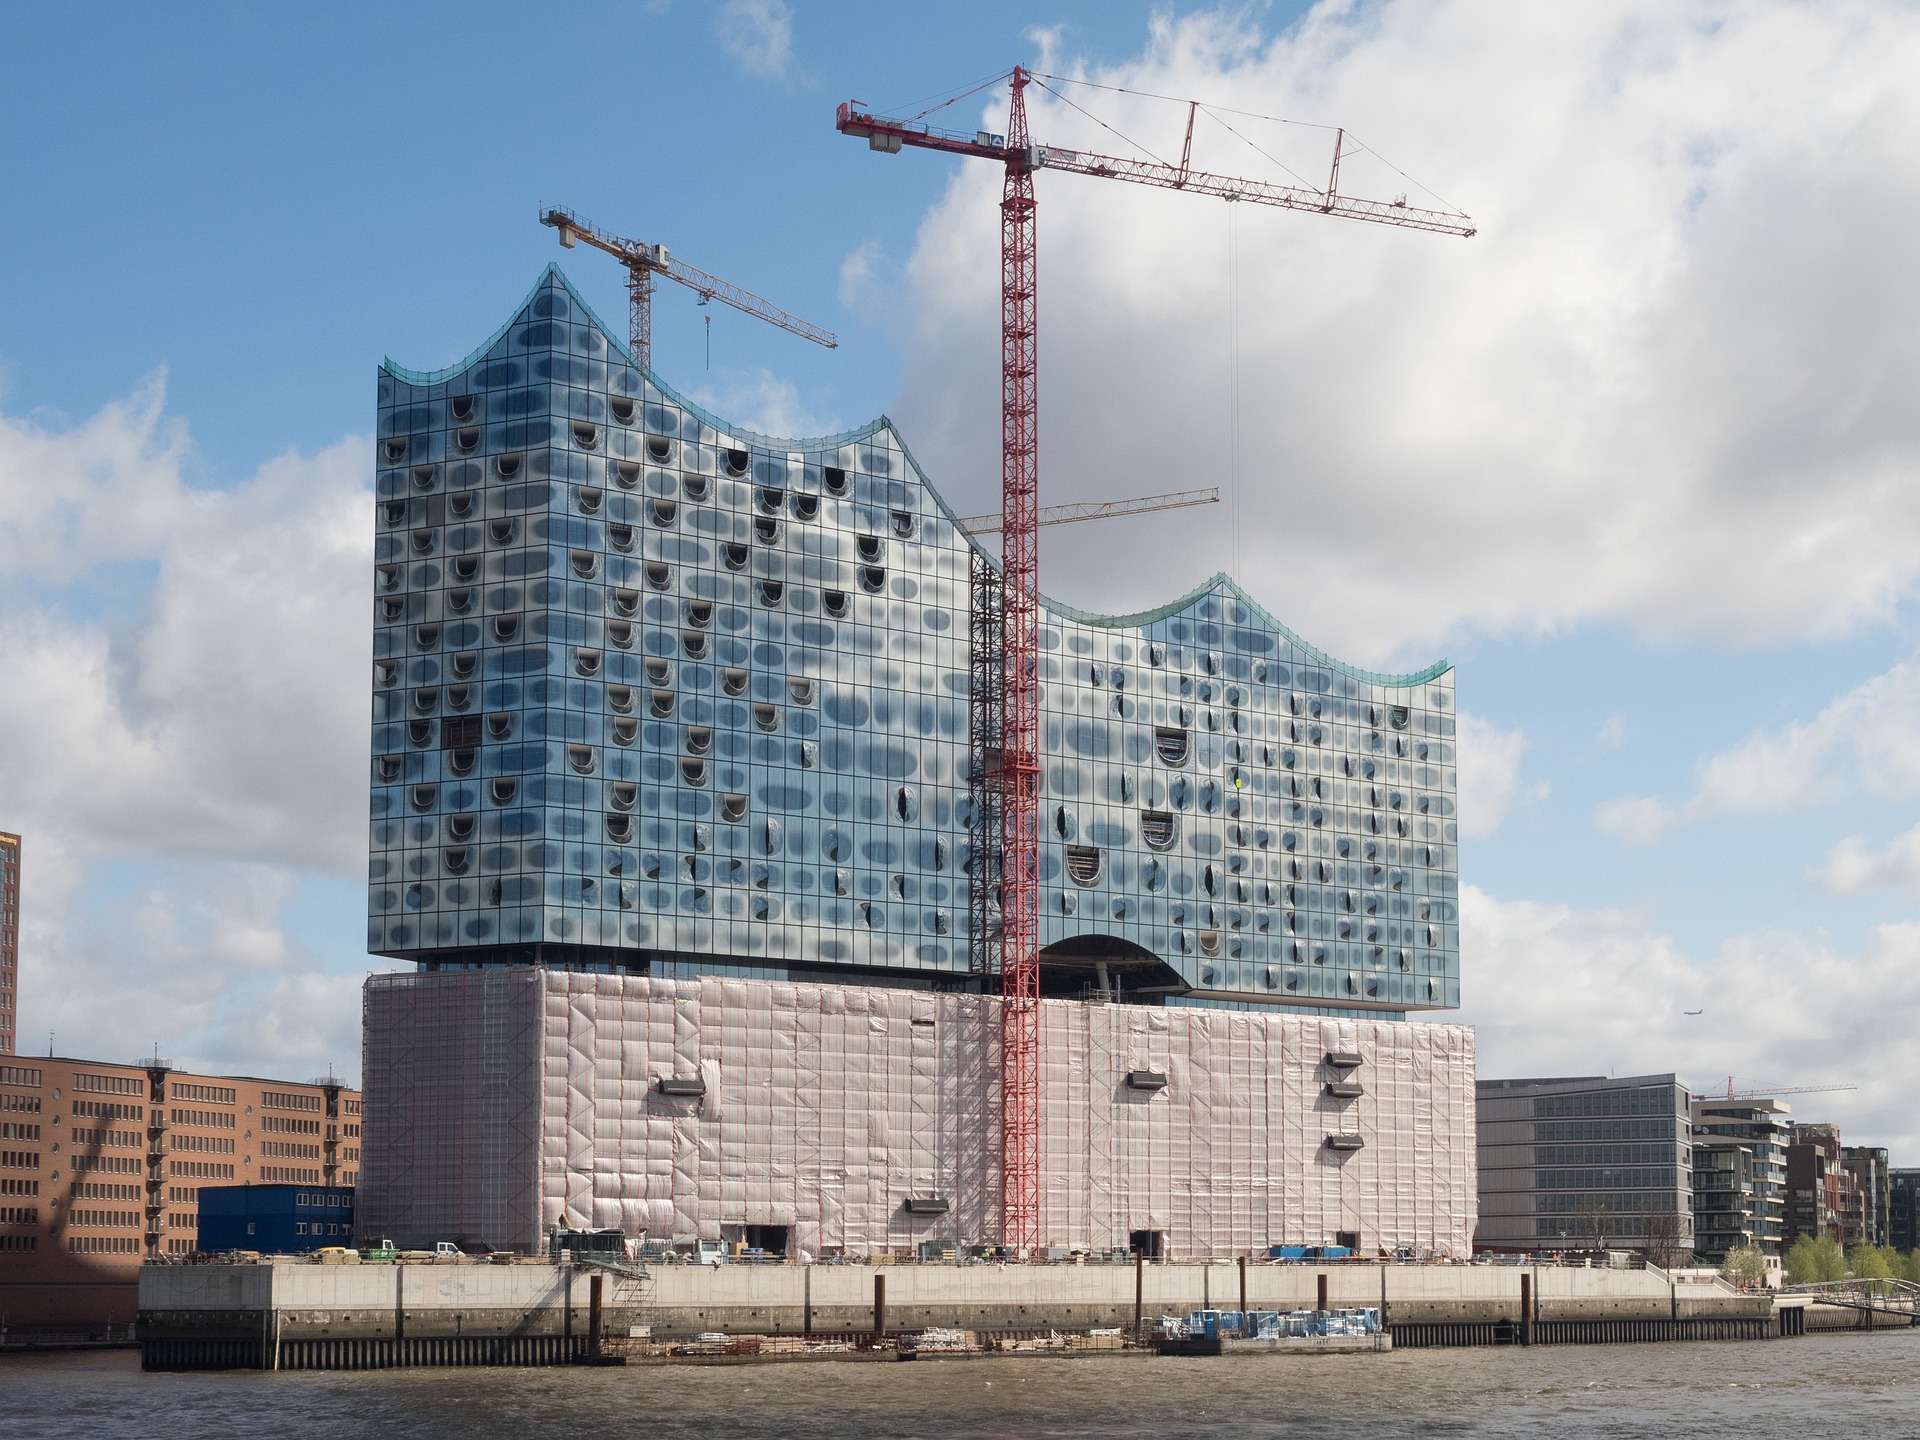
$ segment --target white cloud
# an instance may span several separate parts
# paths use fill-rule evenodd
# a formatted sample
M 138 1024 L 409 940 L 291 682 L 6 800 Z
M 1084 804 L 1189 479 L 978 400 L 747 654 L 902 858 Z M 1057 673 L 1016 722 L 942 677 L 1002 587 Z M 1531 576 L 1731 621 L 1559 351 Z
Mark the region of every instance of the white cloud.
M 1462 241 L 1042 172 L 1039 177 L 1043 484 L 1056 501 L 1218 481 L 1227 465 L 1227 224 L 1239 225 L 1243 524 L 1248 587 L 1308 637 L 1361 661 L 1403 662 L 1466 630 L 1548 632 L 1598 617 L 1659 634 L 1759 642 L 1830 635 L 1892 608 L 1920 577 L 1920 414 L 1905 402 L 1920 380 L 1908 323 L 1920 286 L 1900 240 L 1920 219 L 1920 90 L 1920 18 L 1906 8 L 1652 1 L 1516 7 L 1489 0 L 1411 0 L 1378 5 L 1327 4 L 1278 38 L 1252 31 L 1244 10 L 1159 19 L 1142 57 L 1087 72 L 1105 83 L 1349 126 L 1474 214 L 1482 233 Z M 922 226 L 910 273 L 918 304 L 898 414 L 911 442 L 963 510 L 987 505 L 998 467 L 998 172 L 964 163 Z M 1149 529 L 1047 537 L 1048 590 L 1075 603 L 1132 610 L 1219 568 L 1219 517 L 1188 511 Z M 1178 155 L 1185 108 L 1084 90 L 1072 98 L 1158 151 Z M 1031 104 L 1036 140 L 1114 152 L 1122 142 L 1041 92 Z M 1317 184 L 1329 160 L 1323 132 L 1266 127 L 1255 136 Z M 1203 116 L 1194 162 L 1232 173 L 1273 173 Z M 1352 190 L 1390 197 L 1409 183 L 1359 153 L 1342 168 Z
M 839 269 L 838 294 L 842 305 L 871 320 L 885 320 L 899 298 L 900 278 L 898 268 L 878 241 L 868 240 L 858 245 L 845 256 Z
M 1920 796 L 1920 660 L 1906 660 L 1835 699 L 1813 719 L 1754 734 L 1741 743 L 1704 761 L 1694 795 L 1677 806 L 1650 797 L 1630 797 L 1602 804 L 1595 815 L 1600 828 L 1632 844 L 1652 843 L 1676 825 L 1726 815 L 1748 815 L 1805 809 L 1856 794 Z
M 181 481 L 185 434 L 163 416 L 163 389 L 156 379 L 133 398 L 66 432 L 0 416 L 0 574 L 7 581 L 0 629 L 0 791 L 20 823 L 98 849 L 285 863 L 356 873 L 364 857 L 364 770 L 371 535 L 364 441 L 343 442 L 314 457 L 281 456 L 232 490 L 196 490 Z M 153 578 L 144 609 L 78 619 L 31 581 L 98 582 L 107 566 L 149 566 Z
M 1710 956 L 1695 958 L 1632 912 L 1501 901 L 1470 885 L 1462 896 L 1463 1011 L 1460 1018 L 1478 1027 L 1480 1074 L 1486 1078 L 1581 1074 L 1679 1073 L 1699 1093 L 1709 1093 L 1729 1076 L 1775 1084 L 1856 1083 L 1858 1090 L 1814 1097 L 1794 1107 L 1801 1118 L 1836 1120 L 1851 1143 L 1889 1144 L 1902 1154 L 1920 1148 L 1920 1121 L 1910 1100 L 1920 1081 L 1920 1050 L 1911 1044 L 1912 1018 L 1920 1009 L 1920 924 L 1884 924 L 1874 928 L 1858 954 L 1840 953 L 1817 936 L 1791 931 L 1735 935 Z
M 687 395 L 702 407 L 750 431 L 778 438 L 803 438 L 832 433 L 839 428 L 833 421 L 820 419 L 803 404 L 796 384 L 760 366 L 748 370 L 718 372 L 718 381 L 689 390 Z
M 1597 826 L 1605 833 L 1632 845 L 1650 845 L 1660 840 L 1677 821 L 1678 817 L 1672 808 L 1653 797 L 1627 797 L 1603 803 L 1597 808 L 1595 818 Z
M 749 74 L 770 78 L 785 75 L 791 59 L 792 41 L 792 10 L 781 0 L 729 0 L 721 7 L 717 31 L 723 49 Z
M 1518 729 L 1505 731 L 1466 711 L 1459 713 L 1458 771 L 1460 834 L 1465 837 L 1493 834 L 1504 820 L 1518 783 L 1521 758 L 1526 746 L 1525 734 Z
M 1847 837 L 1834 846 L 1812 878 L 1825 888 L 1838 893 L 1851 894 L 1878 889 L 1920 889 L 1920 825 L 1892 840 L 1885 851 L 1871 851 L 1859 837 Z
M 62 1048 L 127 1060 L 154 1041 L 198 1063 L 272 1065 L 276 1074 L 315 1046 L 343 1065 L 356 1060 L 339 1027 L 357 1024 L 357 1004 L 320 971 L 344 960 L 364 970 L 359 953 L 312 955 L 289 936 L 284 911 L 315 878 L 363 876 L 371 534 L 366 440 L 345 441 L 314 456 L 282 455 L 231 489 L 193 488 L 181 477 L 193 453 L 183 425 L 166 417 L 161 377 L 83 422 L 65 426 L 0 415 L 0 741 L 0 788 L 7 825 L 26 836 L 21 1043 L 54 1029 Z M 263 1024 L 297 992 L 308 1039 L 260 1042 Z M 330 993 L 333 1010 L 303 1008 Z

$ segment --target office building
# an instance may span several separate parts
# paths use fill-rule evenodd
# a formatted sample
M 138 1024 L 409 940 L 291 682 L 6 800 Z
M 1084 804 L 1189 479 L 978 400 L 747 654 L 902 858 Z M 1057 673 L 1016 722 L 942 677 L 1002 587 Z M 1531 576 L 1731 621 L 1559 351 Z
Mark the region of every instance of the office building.
M 1477 1149 L 1479 1217 L 1473 1245 L 1477 1252 L 1649 1250 L 1667 1265 L 1692 1252 L 1694 1215 L 1688 1089 L 1675 1075 L 1484 1080 L 1477 1084 Z

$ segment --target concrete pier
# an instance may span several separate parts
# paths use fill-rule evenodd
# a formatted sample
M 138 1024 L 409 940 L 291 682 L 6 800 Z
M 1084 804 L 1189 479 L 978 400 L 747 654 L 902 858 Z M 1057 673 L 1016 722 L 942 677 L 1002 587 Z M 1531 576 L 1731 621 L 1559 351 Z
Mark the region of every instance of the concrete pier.
M 347 1368 L 451 1364 L 546 1365 L 584 1362 L 598 1336 L 910 1334 L 933 1326 L 1010 1333 L 1134 1326 L 1134 1321 L 1243 1302 L 1252 1311 L 1381 1306 L 1397 1345 L 1552 1343 L 1602 1343 L 1619 1340 L 1760 1338 L 1780 1333 L 1768 1297 L 1742 1295 L 1719 1282 L 1681 1283 L 1655 1271 L 1425 1265 L 1248 1265 L 1243 1273 L 1228 1264 L 1068 1265 L 666 1265 L 599 1271 L 543 1263 L 262 1264 L 149 1266 L 141 1272 L 139 1329 L 147 1368 Z

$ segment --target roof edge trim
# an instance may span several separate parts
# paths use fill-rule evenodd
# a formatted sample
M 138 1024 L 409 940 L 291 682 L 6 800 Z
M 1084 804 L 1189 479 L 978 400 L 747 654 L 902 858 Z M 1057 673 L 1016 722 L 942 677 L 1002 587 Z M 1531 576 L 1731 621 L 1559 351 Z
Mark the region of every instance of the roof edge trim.
M 556 280 L 614 350 L 664 396 L 726 437 L 736 437 L 771 448 L 809 449 L 843 445 L 864 440 L 892 424 L 884 415 L 856 429 L 813 437 L 779 437 L 748 430 L 710 412 L 663 381 L 656 373 L 640 365 L 627 343 L 621 340 L 573 285 L 558 264 L 550 261 L 507 321 L 462 360 L 435 371 L 414 371 L 386 357 L 381 368 L 393 377 L 413 386 L 431 386 L 445 383 L 480 361 L 510 330 L 520 314 L 550 279 Z
M 1303 639 L 1264 607 L 1226 572 L 1218 572 L 1180 597 L 1155 608 L 1118 615 L 1105 615 L 1078 609 L 1042 595 L 1041 603 L 1048 611 L 1078 623 L 1102 627 L 1128 627 L 1148 624 L 1181 612 L 1203 596 L 1221 587 L 1231 592 L 1283 638 L 1314 661 L 1351 678 L 1367 683 L 1394 688 L 1406 688 L 1431 681 L 1446 673 L 1452 666 L 1444 658 L 1418 671 L 1401 674 L 1371 671 L 1340 660 Z

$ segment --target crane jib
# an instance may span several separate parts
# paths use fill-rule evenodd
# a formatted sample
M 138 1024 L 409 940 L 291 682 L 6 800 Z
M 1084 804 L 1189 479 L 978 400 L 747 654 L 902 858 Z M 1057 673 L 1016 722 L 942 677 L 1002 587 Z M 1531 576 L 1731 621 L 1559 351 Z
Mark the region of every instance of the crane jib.
M 1404 199 L 1375 200 L 1304 187 L 1210 173 L 1157 162 L 1034 144 L 1010 152 L 1002 135 L 941 131 L 920 123 L 882 118 L 842 104 L 836 118 L 836 129 L 851 137 L 868 139 L 872 148 L 890 154 L 909 146 L 981 159 L 1032 171 L 1046 169 L 1189 191 L 1231 201 L 1255 203 L 1468 238 L 1477 232 L 1469 217 L 1455 212 L 1408 206 Z

